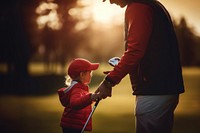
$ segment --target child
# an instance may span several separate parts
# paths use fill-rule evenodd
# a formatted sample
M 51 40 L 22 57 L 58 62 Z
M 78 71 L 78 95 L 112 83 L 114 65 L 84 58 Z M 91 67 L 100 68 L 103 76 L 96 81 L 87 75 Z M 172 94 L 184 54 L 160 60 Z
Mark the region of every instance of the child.
M 92 70 L 96 70 L 99 66 L 99 63 L 92 63 L 85 59 L 81 58 L 77 58 L 73 60 L 72 60 L 68 68 L 68 74 L 72 80 L 71 85 L 66 88 L 62 88 L 58 90 L 59 98 L 61 102 L 61 103 L 65 108 L 62 116 L 60 125 L 61 125 L 63 133 L 81 133 L 81 131 L 92 109 L 91 106 L 92 102 L 98 100 L 98 95 L 96 94 L 89 93 L 89 89 L 88 84 L 90 83 L 92 76 Z M 85 129 L 87 131 L 91 131 L 92 129 L 92 120 L 90 119 Z

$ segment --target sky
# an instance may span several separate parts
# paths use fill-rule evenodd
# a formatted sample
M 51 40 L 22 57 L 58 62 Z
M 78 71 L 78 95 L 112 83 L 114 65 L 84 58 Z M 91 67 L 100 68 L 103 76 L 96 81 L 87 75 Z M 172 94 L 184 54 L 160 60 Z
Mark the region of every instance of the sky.
M 89 25 L 90 25 L 90 21 L 89 23 L 90 18 L 93 18 L 94 22 L 101 23 L 101 25 L 109 27 L 114 24 L 120 24 L 124 23 L 124 14 L 125 8 L 121 8 L 118 6 L 114 4 L 110 4 L 108 0 L 106 2 L 102 2 L 102 0 L 78 0 L 78 2 L 80 6 L 72 9 L 69 12 L 69 14 L 78 18 L 82 20 L 81 23 L 78 24 L 76 28 L 77 30 L 81 30 L 85 28 Z M 173 19 L 179 21 L 182 16 L 184 16 L 185 17 L 189 27 L 193 28 L 195 32 L 199 37 L 200 35 L 200 14 L 199 16 L 200 9 L 199 4 L 200 6 L 200 0 L 157 0 L 159 1 L 165 6 L 170 13 Z M 40 27 L 45 25 L 44 24 L 48 21 L 53 20 L 52 23 L 47 24 L 51 24 L 55 29 L 57 25 L 57 28 L 61 28 L 63 26 L 55 20 L 58 20 L 58 16 L 56 16 L 56 13 L 57 5 L 50 3 L 42 3 L 36 10 L 37 13 L 40 14 L 40 7 L 47 6 L 45 5 L 50 4 L 46 7 L 52 8 L 51 10 L 51 14 L 48 15 L 50 16 L 42 16 L 37 19 L 38 24 L 40 21 Z M 84 6 L 86 8 L 81 8 Z
M 196 34 L 200 36 L 200 14 L 199 16 L 200 9 L 199 4 L 200 6 L 200 0 L 157 0 L 159 1 L 167 8 L 173 18 L 180 20 L 180 17 L 183 16 L 185 17 L 187 22 L 188 22 L 189 27 L 193 27 L 195 30 Z M 96 21 L 103 22 L 107 22 L 112 21 L 113 23 L 113 19 L 120 19 L 123 21 L 122 14 L 123 11 L 124 13 L 124 9 L 122 9 L 114 4 L 109 4 L 109 0 L 105 1 L 107 2 L 102 2 L 102 0 L 91 0 L 93 1 L 89 0 L 78 0 L 86 2 L 87 4 L 90 3 L 91 4 L 92 2 L 92 6 L 91 6 L 90 10 L 93 14 L 93 16 Z M 119 21 L 115 20 L 114 22 L 118 22 Z M 115 17 L 119 14 L 121 14 L 117 17 Z M 111 7 L 113 8 L 111 10 L 110 6 Z M 109 10 L 110 9 L 110 12 Z M 106 21 L 105 20 L 106 18 Z

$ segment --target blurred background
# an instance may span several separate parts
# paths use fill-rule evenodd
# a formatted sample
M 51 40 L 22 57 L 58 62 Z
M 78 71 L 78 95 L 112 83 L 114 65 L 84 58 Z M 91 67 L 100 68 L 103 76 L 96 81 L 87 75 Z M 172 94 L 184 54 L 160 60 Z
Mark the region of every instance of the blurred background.
M 92 93 L 104 77 L 103 71 L 112 69 L 107 63 L 108 59 L 114 56 L 122 56 L 124 49 L 124 14 L 125 8 L 121 9 L 115 5 L 110 5 L 108 1 L 104 3 L 100 0 L 3 0 L 0 4 L 0 86 L 0 133 L 57 133 L 61 132 L 59 123 L 63 108 L 59 102 L 58 97 L 56 93 L 58 89 L 64 86 L 65 77 L 68 63 L 72 58 L 79 57 L 85 58 L 93 62 L 100 62 L 101 64 L 99 69 L 93 73 L 93 78 L 90 85 Z M 176 112 L 174 133 L 199 133 L 200 127 L 200 105 L 198 100 L 200 96 L 200 68 L 200 27 L 199 6 L 200 2 L 197 0 L 192 1 L 182 0 L 171 1 L 167 0 L 158 0 L 164 4 L 169 11 L 172 17 L 179 43 L 184 80 L 186 91 L 180 98 L 180 102 Z M 114 89 L 112 98 L 101 101 L 93 117 L 93 133 L 134 133 L 134 96 L 131 95 L 131 87 L 127 76 Z

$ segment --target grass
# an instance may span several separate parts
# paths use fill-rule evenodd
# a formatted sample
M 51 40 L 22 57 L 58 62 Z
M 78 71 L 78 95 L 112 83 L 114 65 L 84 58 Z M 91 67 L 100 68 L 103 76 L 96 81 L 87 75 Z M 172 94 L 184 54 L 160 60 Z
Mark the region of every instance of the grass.
M 25 96 L 5 95 L 1 95 L 0 100 L 0 133 L 61 133 L 61 130 L 59 126 L 60 119 L 63 109 L 59 102 L 57 94 L 50 94 L 52 95 L 38 96 Z M 127 76 L 122 82 L 113 89 L 113 97 L 101 101 L 98 106 L 93 116 L 93 133 L 134 133 L 134 99 L 135 97 L 131 95 L 131 87 Z M 184 69 L 184 77 L 186 89 L 186 92 L 180 96 L 180 102 L 175 113 L 175 118 L 174 129 L 173 133 L 199 133 L 200 127 L 200 106 L 199 102 L 200 92 L 199 87 L 200 89 L 200 70 L 195 68 L 196 69 Z M 92 80 L 91 91 L 93 92 L 97 88 L 97 84 L 101 81 L 103 77 L 100 72 L 103 71 L 100 67 L 100 71 L 94 73 L 94 80 Z M 101 75 L 97 77 L 95 75 Z

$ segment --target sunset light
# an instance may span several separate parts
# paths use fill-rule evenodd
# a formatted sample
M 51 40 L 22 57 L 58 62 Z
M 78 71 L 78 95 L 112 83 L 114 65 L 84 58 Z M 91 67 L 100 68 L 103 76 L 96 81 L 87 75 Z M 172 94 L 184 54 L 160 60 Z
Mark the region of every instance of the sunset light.
M 0 133 L 58 133 L 78 131 L 83 129 L 86 124 L 86 130 L 78 132 L 91 133 L 135 133 L 137 132 L 144 133 L 148 132 L 155 133 L 200 133 L 200 12 L 200 0 L 2 0 L 0 14 L 0 101 Z M 87 69 L 83 70 L 80 66 L 81 62 L 77 62 L 77 66 L 70 70 L 69 69 L 71 63 L 78 58 L 86 59 L 90 62 L 99 64 L 99 68 L 95 70 Z M 118 65 L 113 67 L 109 61 L 118 57 L 122 60 Z M 106 83 L 107 76 L 110 75 L 110 80 L 116 81 L 117 85 Z M 84 72 L 92 70 L 90 77 Z M 89 78 L 90 82 L 85 83 L 84 78 Z M 78 81 L 76 85 L 72 81 Z M 89 124 L 84 120 L 88 119 Z M 92 115 L 92 119 L 87 118 Z M 142 132 L 137 130 L 141 128 Z M 122 4 L 126 4 L 124 8 Z M 63 105 L 63 97 L 65 101 Z
M 79 0 L 77 4 L 78 4 L 78 6 L 74 8 L 70 9 L 68 13 L 75 18 L 81 20 L 76 26 L 76 30 L 81 30 L 87 27 L 92 23 L 92 24 L 110 27 L 110 26 L 115 25 L 120 25 L 122 24 L 124 20 L 123 13 L 125 9 L 123 7 L 123 9 L 117 6 L 118 5 L 111 4 L 107 1 L 105 2 L 99 1 L 83 0 Z
M 52 29 L 54 30 L 58 30 L 62 28 L 62 24 L 59 17 L 58 12 L 57 14 L 58 5 L 54 3 L 49 2 L 49 3 L 46 2 L 42 2 L 36 9 L 36 13 L 39 15 L 36 21 L 37 21 L 38 27 L 39 29 L 43 29 L 46 25 L 47 26 Z
M 91 12 L 93 13 L 93 17 L 94 21 L 107 24 L 119 24 L 123 23 L 124 19 L 123 18 L 123 13 L 125 9 L 124 7 L 123 9 L 118 6 L 114 4 L 110 4 L 108 1 L 104 2 L 99 1 L 97 2 L 98 1 L 93 1 L 92 5 L 91 6 Z

